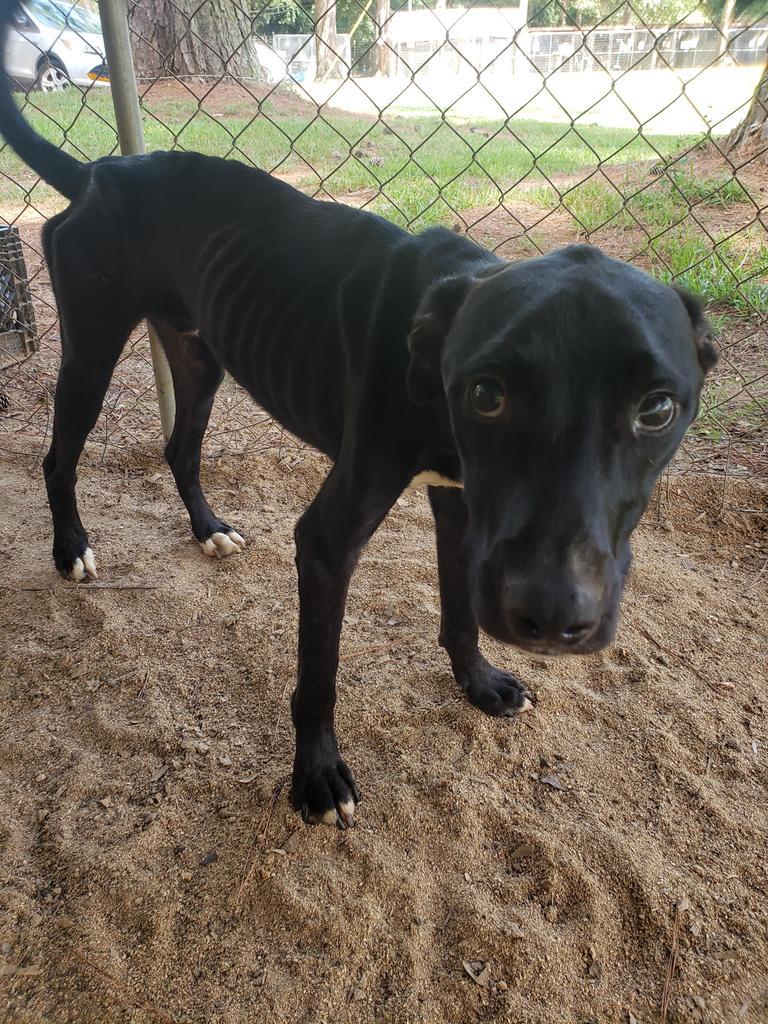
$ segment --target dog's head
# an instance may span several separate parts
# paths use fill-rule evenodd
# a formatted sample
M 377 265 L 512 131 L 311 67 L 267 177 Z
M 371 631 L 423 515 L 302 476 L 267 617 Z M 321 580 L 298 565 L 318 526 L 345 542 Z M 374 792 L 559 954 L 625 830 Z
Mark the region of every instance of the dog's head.
M 418 312 L 410 339 L 409 393 L 415 402 L 445 399 L 461 462 L 469 522 L 468 542 L 473 603 L 480 625 L 495 638 L 541 654 L 588 653 L 602 648 L 612 640 L 631 556 L 630 536 L 647 505 L 656 478 L 673 455 L 696 412 L 704 375 L 717 359 L 700 301 L 588 246 L 572 246 L 546 256 L 514 264 L 493 265 L 477 275 L 445 279 L 431 288 Z

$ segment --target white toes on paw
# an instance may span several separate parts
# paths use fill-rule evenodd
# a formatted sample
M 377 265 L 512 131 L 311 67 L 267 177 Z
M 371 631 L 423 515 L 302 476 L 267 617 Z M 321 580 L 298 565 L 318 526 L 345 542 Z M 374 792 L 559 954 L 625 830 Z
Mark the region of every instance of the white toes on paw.
M 246 541 L 240 534 L 233 530 L 230 530 L 227 535 L 229 540 L 236 545 L 239 550 L 244 550 L 246 546 Z
M 97 572 L 95 560 L 92 549 L 88 547 L 81 558 L 77 558 L 73 564 L 69 574 L 69 579 L 79 582 L 87 578 L 97 578 Z
M 237 554 L 245 548 L 246 544 L 244 538 L 235 531 L 231 530 L 226 533 L 222 532 L 215 532 L 201 544 L 202 548 L 206 555 L 212 557 L 223 558 L 233 554 Z
M 524 698 L 522 703 L 517 710 L 517 714 L 523 713 L 529 711 L 533 708 L 533 704 L 528 698 Z
M 324 812 L 319 821 L 323 824 L 332 826 L 341 824 L 341 827 L 354 825 L 355 803 L 351 800 L 339 804 L 336 808 L 330 809 Z

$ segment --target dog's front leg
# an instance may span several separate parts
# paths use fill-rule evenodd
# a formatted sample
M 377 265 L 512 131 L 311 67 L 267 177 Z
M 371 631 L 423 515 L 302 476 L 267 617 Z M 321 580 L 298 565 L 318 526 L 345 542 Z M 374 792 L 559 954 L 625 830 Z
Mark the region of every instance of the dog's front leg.
M 481 654 L 478 647 L 478 626 L 470 598 L 466 541 L 468 514 L 461 492 L 452 488 L 428 487 L 429 497 L 435 519 L 441 608 L 440 643 L 448 653 L 456 680 L 471 702 L 487 713 L 496 716 L 509 716 L 531 708 L 531 695 L 520 681 L 510 674 L 494 667 Z
M 317 496 L 298 523 L 295 532 L 299 593 L 299 646 L 298 683 L 292 699 L 292 714 L 297 737 L 291 801 L 305 820 L 317 820 L 345 827 L 354 825 L 354 808 L 360 797 L 349 769 L 339 754 L 334 727 L 334 712 L 340 635 L 349 582 L 362 549 L 401 492 L 409 477 L 395 472 L 388 474 L 366 468 L 357 472 L 338 464 L 331 472 Z

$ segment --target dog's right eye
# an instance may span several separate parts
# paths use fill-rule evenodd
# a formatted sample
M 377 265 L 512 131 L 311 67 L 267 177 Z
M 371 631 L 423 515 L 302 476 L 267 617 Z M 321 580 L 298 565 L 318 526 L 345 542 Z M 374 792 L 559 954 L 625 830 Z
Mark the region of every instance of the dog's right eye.
M 471 382 L 468 389 L 468 404 L 475 414 L 485 419 L 496 418 L 502 415 L 507 405 L 507 397 L 503 386 L 494 378 L 483 377 Z

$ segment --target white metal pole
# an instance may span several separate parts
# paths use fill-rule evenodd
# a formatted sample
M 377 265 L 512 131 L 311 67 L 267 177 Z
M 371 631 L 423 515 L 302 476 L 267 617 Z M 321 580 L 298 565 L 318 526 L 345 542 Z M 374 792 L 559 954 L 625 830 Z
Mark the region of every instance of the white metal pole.
M 126 0 L 101 0 L 98 5 L 103 34 L 120 146 L 123 155 L 141 154 L 145 152 L 145 147 L 137 87 L 129 36 Z M 175 419 L 175 401 L 170 368 L 161 344 L 153 328 L 148 323 L 148 332 L 163 434 L 167 443 L 171 435 Z

